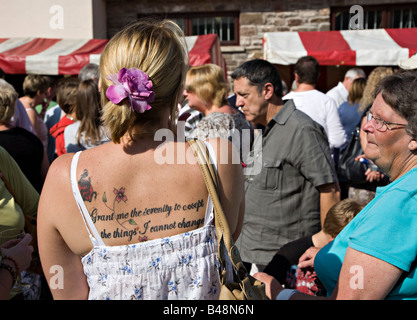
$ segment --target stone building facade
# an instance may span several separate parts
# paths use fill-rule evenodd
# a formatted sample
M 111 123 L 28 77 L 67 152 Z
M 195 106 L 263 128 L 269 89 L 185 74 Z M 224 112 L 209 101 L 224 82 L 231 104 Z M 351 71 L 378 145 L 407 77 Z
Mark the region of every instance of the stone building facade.
M 239 40 L 238 45 L 222 46 L 222 52 L 227 64 L 229 74 L 240 64 L 250 59 L 263 57 L 263 36 L 265 32 L 294 31 L 326 31 L 332 29 L 332 10 L 337 7 L 350 7 L 354 5 L 369 6 L 393 6 L 393 0 L 314 0 L 310 1 L 290 0 L 259 0 L 255 1 L 239 0 L 213 0 L 209 1 L 203 0 L 144 0 L 140 1 L 128 0 L 106 0 L 107 12 L 107 31 L 109 38 L 126 24 L 137 19 L 139 15 L 151 16 L 158 14 L 216 12 L 239 12 Z M 417 0 L 400 0 L 403 5 L 417 6 Z

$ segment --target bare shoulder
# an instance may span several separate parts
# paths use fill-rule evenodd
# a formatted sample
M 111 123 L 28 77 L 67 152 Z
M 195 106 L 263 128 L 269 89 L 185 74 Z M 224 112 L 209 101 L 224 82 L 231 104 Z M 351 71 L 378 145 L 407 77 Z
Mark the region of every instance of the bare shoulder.
M 53 161 L 49 168 L 45 182 L 41 193 L 40 204 L 40 212 L 43 207 L 44 203 L 48 204 L 47 208 L 54 202 L 62 201 L 66 196 L 68 190 L 69 192 L 71 187 L 70 182 L 70 173 L 71 161 L 74 155 L 75 154 L 64 154 Z
M 68 153 L 60 156 L 53 161 L 48 172 L 52 172 L 55 170 L 59 172 L 66 167 L 70 168 L 71 162 L 73 158 L 74 154 L 75 153 Z

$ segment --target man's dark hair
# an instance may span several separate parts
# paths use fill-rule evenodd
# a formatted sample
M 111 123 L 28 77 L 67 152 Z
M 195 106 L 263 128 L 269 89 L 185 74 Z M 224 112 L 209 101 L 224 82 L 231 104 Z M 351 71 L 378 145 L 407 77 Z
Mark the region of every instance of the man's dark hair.
M 274 88 L 274 92 L 278 97 L 282 97 L 282 85 L 281 78 L 277 69 L 272 64 L 267 61 L 260 59 L 254 59 L 256 60 L 251 60 L 244 63 L 236 69 L 234 71 L 231 76 L 232 80 L 236 80 L 240 78 L 245 77 L 249 80 L 250 84 L 257 87 L 258 92 L 261 93 L 263 88 L 266 83 L 271 83 Z
M 296 62 L 295 67 L 295 73 L 298 75 L 299 79 L 299 83 L 303 83 L 307 84 L 314 85 L 316 84 L 319 76 L 319 64 L 317 60 L 313 57 L 311 56 L 303 56 L 305 57 L 302 57 Z

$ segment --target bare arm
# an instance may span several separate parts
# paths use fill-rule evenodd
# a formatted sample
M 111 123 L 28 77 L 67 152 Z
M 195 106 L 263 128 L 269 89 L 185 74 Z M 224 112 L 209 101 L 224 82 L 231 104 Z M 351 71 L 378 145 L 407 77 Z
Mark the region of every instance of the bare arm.
M 343 263 L 337 286 L 331 296 L 332 299 L 345 300 L 378 300 L 385 299 L 397 282 L 403 271 L 400 269 L 386 262 L 374 257 L 348 247 Z
M 71 157 L 63 157 L 56 160 L 51 166 L 46 179 L 39 203 L 38 216 L 38 241 L 43 270 L 51 290 L 54 299 L 87 299 L 89 290 L 82 266 L 80 256 L 73 253 L 61 235 L 60 228 L 71 223 L 74 218 L 71 214 L 76 206 L 72 197 L 69 174 L 69 164 Z M 75 240 L 79 237 L 79 233 L 73 231 L 72 236 Z
M 236 241 L 240 233 L 243 224 L 244 208 L 244 192 L 243 173 L 239 153 L 230 141 L 223 139 L 209 139 L 208 141 L 213 147 L 217 155 L 218 171 L 220 186 L 220 201 L 227 218 L 230 230 L 234 240 Z
M 335 204 L 340 201 L 340 188 L 338 184 L 339 183 L 332 183 L 330 184 L 326 184 L 318 187 L 318 189 L 320 193 L 320 214 L 321 226 L 323 226 L 324 221 L 328 211 Z
M 386 297 L 394 287 L 403 272 L 402 270 L 384 261 L 353 249 L 349 247 L 347 250 L 339 277 L 337 285 L 329 299 L 338 300 L 381 300 L 386 298 Z M 283 290 L 282 286 L 272 277 L 264 273 L 258 273 L 253 276 L 266 283 L 266 291 L 269 297 L 273 299 Z M 291 300 L 302 300 L 319 299 L 323 297 L 316 297 L 300 293 L 292 295 Z

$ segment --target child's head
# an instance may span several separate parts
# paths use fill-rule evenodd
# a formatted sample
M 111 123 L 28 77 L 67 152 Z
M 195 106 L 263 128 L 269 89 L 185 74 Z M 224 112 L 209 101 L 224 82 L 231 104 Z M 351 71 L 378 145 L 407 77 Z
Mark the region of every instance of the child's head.
M 68 78 L 63 78 L 58 82 L 56 96 L 57 94 L 57 102 L 61 109 L 67 114 L 71 113 L 73 111 L 76 104 L 77 92 L 79 83 L 78 79 L 70 77 Z
M 325 218 L 323 227 L 323 231 L 328 234 L 332 237 L 335 238 L 346 225 L 362 210 L 363 206 L 353 199 L 349 198 L 346 198 L 337 203 L 330 208 Z

